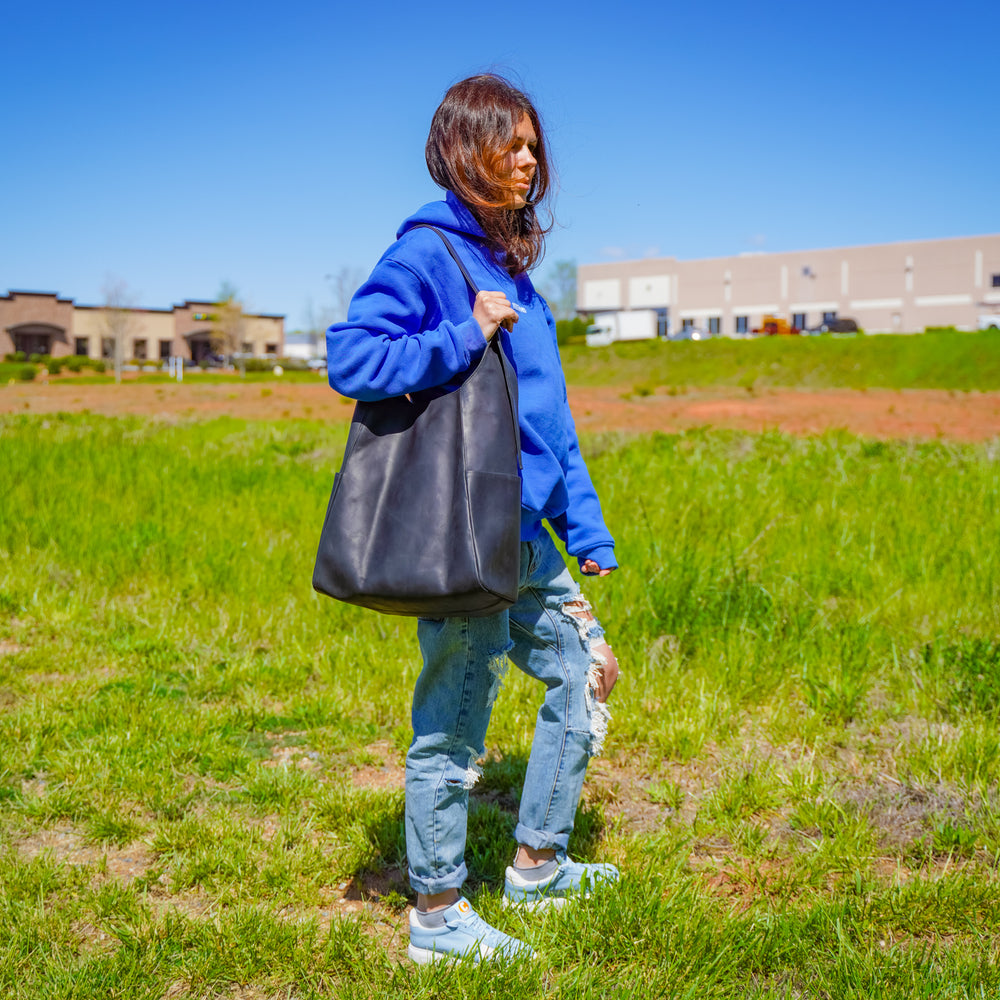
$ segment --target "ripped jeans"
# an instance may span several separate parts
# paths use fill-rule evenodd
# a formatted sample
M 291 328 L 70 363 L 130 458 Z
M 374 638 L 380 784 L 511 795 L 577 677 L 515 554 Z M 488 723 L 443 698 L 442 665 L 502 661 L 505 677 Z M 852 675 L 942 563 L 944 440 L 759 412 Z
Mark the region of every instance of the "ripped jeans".
M 509 658 L 517 667 L 546 686 L 545 698 L 537 717 L 515 832 L 516 841 L 536 849 L 567 848 L 589 758 L 600 752 L 610 716 L 605 705 L 596 700 L 597 675 L 604 660 L 591 646 L 602 643 L 603 631 L 595 619 L 587 622 L 571 612 L 589 609 L 548 533 L 543 530 L 536 540 L 522 543 L 519 600 L 509 610 L 483 618 L 420 619 L 417 632 L 425 664 L 415 686 L 412 714 L 414 737 L 407 755 L 405 819 L 409 877 L 415 891 L 430 894 L 461 887 L 466 878 L 465 852 L 469 790 L 482 772 L 476 762 L 485 753 L 484 740 L 493 705 Z

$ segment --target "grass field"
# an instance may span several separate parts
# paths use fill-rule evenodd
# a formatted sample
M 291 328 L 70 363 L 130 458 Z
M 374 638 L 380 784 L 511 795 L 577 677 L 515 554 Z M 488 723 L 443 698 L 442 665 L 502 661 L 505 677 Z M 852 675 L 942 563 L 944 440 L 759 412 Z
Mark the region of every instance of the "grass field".
M 623 666 L 606 758 L 594 764 L 570 852 L 621 866 L 621 889 L 550 917 L 526 920 L 500 908 L 499 891 L 539 693 L 514 671 L 500 696 L 470 817 L 470 899 L 486 917 L 533 942 L 542 959 L 529 968 L 413 968 L 404 961 L 406 887 L 400 779 L 416 663 L 412 624 L 326 602 L 309 589 L 314 543 L 346 428 L 297 421 L 165 423 L 86 416 L 0 417 L 0 996 L 15 998 L 320 997 L 989 997 L 1000 991 L 1000 793 L 1000 445 L 879 443 L 838 435 L 808 438 L 703 431 L 637 438 L 592 437 L 583 444 L 618 544 L 621 571 L 586 586 Z
M 574 343 L 561 349 L 568 382 L 572 385 L 623 385 L 651 392 L 658 387 L 714 387 L 765 388 L 771 386 L 792 386 L 806 388 L 920 388 L 990 391 L 1000 390 L 1000 335 L 996 331 L 970 332 L 943 331 L 910 336 L 794 337 L 762 337 L 749 340 L 718 338 L 703 342 L 669 342 L 660 340 L 622 343 L 598 350 Z M 65 373 L 51 383 L 64 386 L 114 383 L 113 373 L 97 374 L 87 370 L 79 374 Z M 186 371 L 185 378 L 198 384 L 230 383 L 237 375 L 212 369 L 205 371 Z M 282 381 L 311 384 L 323 381 L 323 373 L 285 370 Z M 142 384 L 164 384 L 171 381 L 166 373 L 129 374 L 129 380 Z M 24 364 L 0 363 L 0 383 L 18 379 Z M 273 383 L 275 376 L 268 372 L 248 372 L 244 377 L 249 382 Z
M 995 331 L 968 333 L 945 331 L 911 336 L 795 337 L 763 337 L 750 340 L 715 339 L 703 342 L 642 341 L 621 343 L 597 350 L 576 344 L 562 349 L 567 379 L 571 385 L 623 384 L 640 387 L 729 386 L 743 387 L 794 386 L 805 388 L 917 388 L 971 390 L 1000 390 L 1000 335 Z

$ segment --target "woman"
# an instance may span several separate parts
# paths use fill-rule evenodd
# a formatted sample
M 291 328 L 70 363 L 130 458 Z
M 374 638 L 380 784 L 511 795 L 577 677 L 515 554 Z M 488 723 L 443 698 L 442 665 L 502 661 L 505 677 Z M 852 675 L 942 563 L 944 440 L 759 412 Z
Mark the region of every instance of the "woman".
M 487 725 L 507 659 L 545 685 L 520 803 L 516 853 L 505 879 L 505 902 L 522 906 L 558 905 L 598 883 L 618 880 L 614 866 L 572 863 L 566 851 L 589 757 L 599 752 L 609 716 L 604 703 L 619 673 L 615 658 L 542 522 L 547 520 L 588 575 L 606 576 L 616 568 L 614 547 L 580 451 L 568 406 L 551 313 L 526 273 L 542 256 L 544 232 L 535 211 L 550 187 L 548 157 L 539 118 L 528 97 L 498 76 L 472 76 L 450 88 L 433 119 L 426 147 L 427 165 L 446 198 L 424 206 L 400 226 L 398 237 L 352 300 L 347 321 L 331 327 L 327 335 L 330 384 L 343 395 L 370 400 L 456 385 L 496 336 L 517 373 L 522 453 L 521 573 L 519 599 L 509 611 L 486 617 L 418 621 L 423 668 L 416 683 L 412 715 L 414 736 L 406 762 L 406 833 L 409 875 L 418 902 L 410 917 L 410 957 L 419 962 L 495 954 L 508 960 L 532 956 L 530 946 L 486 924 L 459 894 L 468 871 L 464 862 L 468 793 L 478 776 Z M 418 223 L 433 225 L 446 234 L 482 291 L 473 300 L 462 275 L 436 235 Z

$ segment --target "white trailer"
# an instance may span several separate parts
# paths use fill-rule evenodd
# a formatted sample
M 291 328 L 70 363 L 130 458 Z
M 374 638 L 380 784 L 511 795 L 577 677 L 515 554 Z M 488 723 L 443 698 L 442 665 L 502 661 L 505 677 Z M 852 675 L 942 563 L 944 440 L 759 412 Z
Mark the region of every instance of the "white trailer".
M 606 346 L 617 341 L 655 339 L 657 335 L 657 311 L 650 309 L 633 310 L 602 313 L 595 315 L 593 323 L 587 330 L 586 339 L 587 345 L 593 347 Z

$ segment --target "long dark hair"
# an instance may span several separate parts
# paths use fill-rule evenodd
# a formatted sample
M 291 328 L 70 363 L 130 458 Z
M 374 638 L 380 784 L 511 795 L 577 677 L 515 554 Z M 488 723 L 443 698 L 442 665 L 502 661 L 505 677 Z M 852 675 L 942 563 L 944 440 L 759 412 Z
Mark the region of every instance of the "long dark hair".
M 551 220 L 543 226 L 536 211 L 548 195 L 550 180 L 549 156 L 538 113 L 528 96 L 499 75 L 485 74 L 464 79 L 449 89 L 433 117 L 425 149 L 426 160 L 431 177 L 439 186 L 453 192 L 471 211 L 501 256 L 502 262 L 511 275 L 522 273 L 539 263 L 544 253 L 544 237 L 552 229 Z M 537 164 L 525 207 L 518 209 L 508 208 L 513 188 L 503 179 L 502 167 L 513 143 L 516 128 L 525 114 L 529 117 L 538 141 L 533 153 Z

